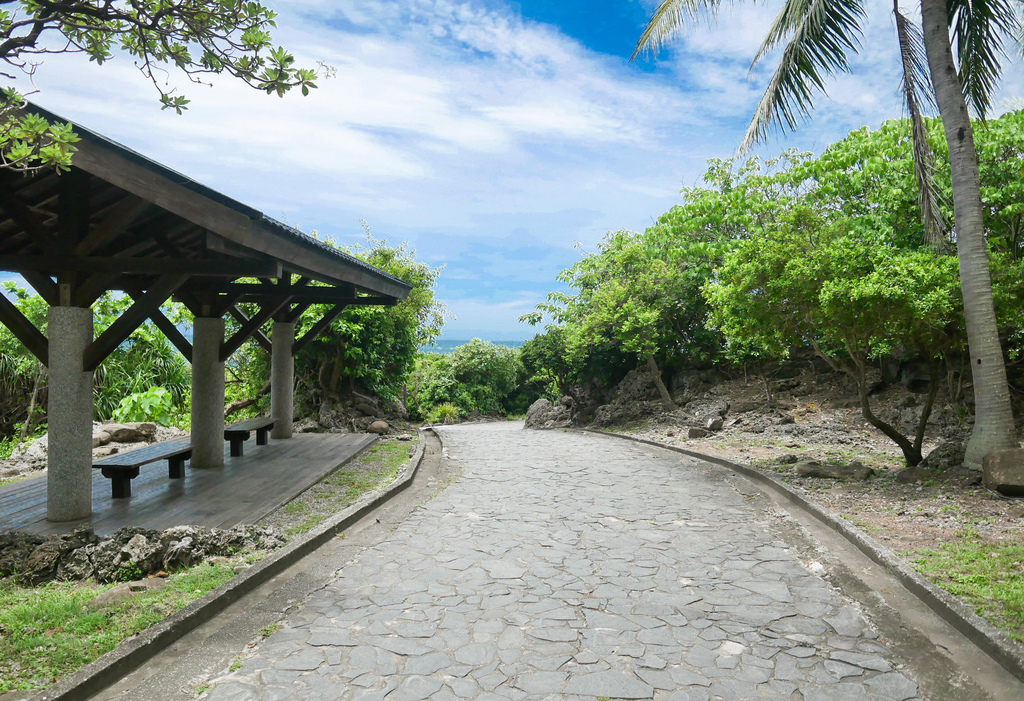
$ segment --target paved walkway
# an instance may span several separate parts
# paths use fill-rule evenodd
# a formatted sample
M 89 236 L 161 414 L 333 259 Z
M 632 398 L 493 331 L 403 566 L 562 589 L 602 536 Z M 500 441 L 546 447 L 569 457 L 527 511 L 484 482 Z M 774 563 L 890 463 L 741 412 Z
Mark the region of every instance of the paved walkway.
M 448 456 L 463 465 L 462 479 L 423 506 L 382 545 L 364 551 L 340 571 L 337 579 L 294 609 L 284 627 L 259 644 L 237 670 L 211 681 L 210 701 L 303 699 L 389 701 L 480 699 L 713 699 L 898 700 L 917 698 L 917 685 L 903 673 L 858 613 L 771 537 L 717 467 L 633 443 L 560 431 L 526 431 L 506 422 L 441 429 Z

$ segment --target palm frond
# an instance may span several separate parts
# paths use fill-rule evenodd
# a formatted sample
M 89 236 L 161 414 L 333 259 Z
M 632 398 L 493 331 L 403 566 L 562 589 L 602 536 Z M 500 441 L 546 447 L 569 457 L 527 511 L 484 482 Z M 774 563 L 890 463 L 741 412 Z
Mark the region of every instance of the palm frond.
M 1013 42 L 1021 38 L 1021 20 L 1016 10 L 1019 4 L 1011 0 L 947 0 L 948 19 L 956 49 L 961 83 L 965 99 L 969 106 L 983 119 L 991 105 L 991 99 L 1001 73 L 1001 60 L 1005 58 L 1004 39 L 1008 36 Z
M 924 241 L 935 252 L 944 252 L 947 248 L 946 233 L 949 228 L 940 208 L 939 191 L 934 178 L 934 158 L 922 112 L 922 103 L 934 104 L 934 94 L 925 56 L 923 36 L 919 27 L 908 19 L 899 11 L 898 0 L 894 0 L 894 12 L 902 66 L 901 88 L 912 126 L 912 143 L 914 170 L 918 188 L 918 203 L 922 214 Z
M 859 48 L 861 34 L 860 21 L 866 16 L 861 0 L 787 0 L 758 53 L 758 59 L 768 50 L 782 43 L 786 36 L 790 36 L 779 63 L 757 108 L 739 149 L 740 154 L 765 138 L 773 125 L 783 130 L 797 128 L 800 118 L 807 116 L 812 106 L 814 92 L 825 92 L 825 80 L 833 74 L 849 70 L 848 53 Z
M 656 54 L 658 50 L 677 36 L 691 21 L 714 15 L 721 4 L 721 0 L 662 0 L 656 9 L 639 40 L 630 60 L 634 60 L 640 54 Z

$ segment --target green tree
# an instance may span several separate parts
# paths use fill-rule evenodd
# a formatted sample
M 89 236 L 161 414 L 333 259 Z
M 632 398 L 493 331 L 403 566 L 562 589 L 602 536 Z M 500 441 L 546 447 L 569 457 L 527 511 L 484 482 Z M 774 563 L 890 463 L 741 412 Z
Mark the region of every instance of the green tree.
M 428 353 L 419 355 L 415 369 L 409 379 L 411 403 L 420 417 L 429 417 L 437 407 L 450 403 L 456 407 L 461 415 L 520 413 L 525 410 L 527 398 L 522 391 L 525 378 L 525 373 L 518 349 L 475 339 L 447 354 Z
M 724 333 L 729 343 L 759 350 L 771 357 L 785 358 L 792 346 L 808 344 L 836 370 L 846 372 L 857 384 L 863 417 L 899 445 L 909 466 L 919 464 L 925 429 L 939 385 L 939 361 L 953 339 L 949 336 L 961 313 L 958 301 L 956 260 L 924 250 L 901 249 L 853 232 L 847 219 L 829 222 L 812 209 L 796 209 L 787 224 L 776 232 L 742 241 L 729 255 L 705 290 L 713 310 L 710 322 Z M 870 403 L 867 373 L 871 360 L 892 355 L 925 359 L 932 370 L 931 388 L 914 437 L 908 437 L 875 414 Z
M 270 30 L 276 26 L 276 14 L 262 3 L 249 0 L 57 0 L 8 0 L 0 4 L 0 61 L 30 77 L 39 67 L 39 56 L 55 53 L 80 53 L 99 65 L 114 57 L 116 50 L 127 54 L 156 89 L 163 108 L 182 112 L 190 101 L 167 84 L 167 69 L 176 69 L 192 82 L 201 83 L 209 75 L 225 73 L 267 93 L 281 95 L 295 87 L 307 95 L 317 77 L 313 70 L 296 67 L 294 57 L 282 47 L 274 48 Z M 77 140 L 68 124 L 49 124 L 44 118 L 23 113 L 24 99 L 12 86 L 0 92 L 0 166 L 21 170 L 43 167 L 69 168 Z
M 348 308 L 296 356 L 296 372 L 312 391 L 323 396 L 336 397 L 343 391 L 361 390 L 391 400 L 398 399 L 405 386 L 405 380 L 415 361 L 419 347 L 430 344 L 440 335 L 447 312 L 443 304 L 434 297 L 434 286 L 442 268 L 433 268 L 415 259 L 415 252 L 405 244 L 390 246 L 386 240 L 374 240 L 368 233 L 366 244 L 349 250 L 353 255 L 411 284 L 413 288 L 406 299 L 391 307 L 361 306 Z M 295 331 L 300 335 L 315 323 L 329 308 L 324 305 L 314 305 L 299 320 Z
M 1010 0 L 921 0 L 921 42 L 950 157 L 957 250 L 975 393 L 976 418 L 964 462 L 976 466 L 989 451 L 1017 446 L 1005 366 L 999 338 L 986 245 L 978 162 L 968 105 L 984 116 L 998 80 L 1004 42 L 1021 30 L 1016 5 Z M 849 69 L 849 54 L 857 50 L 865 8 L 863 0 L 786 0 L 755 56 L 755 64 L 774 48 L 783 47 L 779 63 L 757 108 L 740 148 L 745 148 L 763 139 L 773 126 L 791 130 L 810 112 L 815 92 L 823 92 L 827 77 Z M 702 0 L 662 0 L 640 39 L 635 54 L 663 45 L 684 27 L 705 15 L 716 15 L 721 2 Z M 914 63 L 925 65 L 923 57 L 914 56 Z M 957 47 L 957 58 L 953 58 L 953 39 Z

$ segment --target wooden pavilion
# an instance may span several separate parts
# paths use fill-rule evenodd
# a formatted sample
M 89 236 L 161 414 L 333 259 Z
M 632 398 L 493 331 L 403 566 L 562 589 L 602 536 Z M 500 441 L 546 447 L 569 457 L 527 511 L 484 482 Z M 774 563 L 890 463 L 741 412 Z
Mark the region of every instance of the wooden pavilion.
M 70 172 L 43 171 L 27 176 L 0 168 L 0 270 L 19 273 L 49 305 L 46 335 L 0 294 L 0 321 L 49 369 L 47 519 L 60 522 L 88 517 L 92 507 L 92 460 L 93 372 L 148 317 L 192 364 L 192 468 L 216 468 L 224 465 L 225 361 L 250 337 L 272 354 L 271 406 L 276 420 L 273 438 L 290 438 L 293 426 L 293 356 L 350 305 L 393 305 L 408 296 L 410 284 L 327 245 L 75 123 L 74 130 L 81 138 Z M 109 290 L 124 291 L 134 302 L 123 315 L 96 337 L 91 304 Z M 191 343 L 159 309 L 171 296 L 184 304 L 195 316 Z M 313 304 L 331 304 L 328 312 L 301 338 L 295 338 L 295 320 Z M 231 316 L 241 328 L 226 338 L 225 316 Z M 68 121 L 33 105 L 30 109 L 52 120 Z M 238 305 L 251 302 L 259 311 L 249 316 Z M 269 337 L 261 329 L 272 322 Z

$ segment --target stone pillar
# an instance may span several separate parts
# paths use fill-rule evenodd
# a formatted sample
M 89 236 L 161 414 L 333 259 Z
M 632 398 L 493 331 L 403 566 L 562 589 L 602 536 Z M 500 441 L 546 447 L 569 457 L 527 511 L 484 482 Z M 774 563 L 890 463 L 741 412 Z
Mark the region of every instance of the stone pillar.
M 294 361 L 292 350 L 294 339 L 295 323 L 275 321 L 273 325 L 272 336 L 271 399 L 271 415 L 277 420 L 270 436 L 275 439 L 287 439 L 292 437 L 294 394 Z
M 193 334 L 191 429 L 191 440 L 194 446 L 190 465 L 194 468 L 215 468 L 224 466 L 224 440 L 225 364 L 220 359 L 220 350 L 224 339 L 225 321 L 219 317 L 198 317 L 194 319 Z
M 91 308 L 52 305 L 48 310 L 49 370 L 47 415 L 48 430 L 47 519 L 51 521 L 69 521 L 87 517 L 92 514 L 92 451 L 93 373 L 83 371 L 83 352 L 93 339 L 93 313 Z

